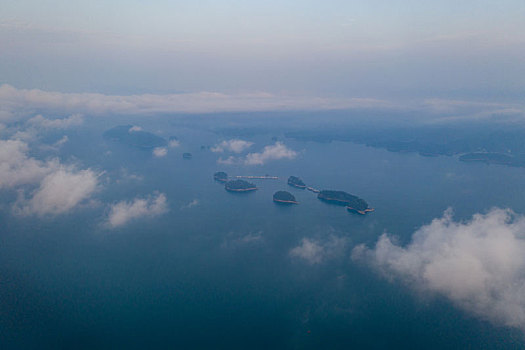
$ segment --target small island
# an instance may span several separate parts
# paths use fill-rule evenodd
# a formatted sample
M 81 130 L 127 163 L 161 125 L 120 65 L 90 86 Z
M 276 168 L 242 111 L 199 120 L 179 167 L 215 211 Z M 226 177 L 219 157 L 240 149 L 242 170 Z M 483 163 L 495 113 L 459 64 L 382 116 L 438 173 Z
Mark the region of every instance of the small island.
M 356 213 L 363 215 L 369 212 L 374 211 L 374 209 L 369 208 L 368 203 L 364 200 L 356 196 L 343 191 L 322 190 L 318 195 L 318 198 L 323 201 L 339 205 L 345 206 L 348 211 Z
M 305 189 L 306 187 L 305 183 L 298 177 L 294 176 L 290 176 L 288 179 L 288 185 L 298 188 Z
M 517 155 L 503 153 L 491 152 L 473 152 L 471 153 L 467 153 L 460 156 L 459 160 L 463 162 L 480 162 L 488 164 L 492 164 L 512 166 L 525 166 L 525 156 L 521 155 Z
M 226 190 L 232 192 L 249 192 L 257 190 L 257 188 L 255 184 L 242 180 L 233 180 L 226 182 L 225 187 Z
M 292 194 L 286 191 L 277 191 L 273 196 L 273 201 L 280 204 L 298 204 L 298 203 L 295 198 Z
M 227 173 L 220 171 L 221 172 L 216 172 L 214 175 L 214 180 L 224 183 L 228 181 L 228 177 Z
M 190 153 L 185 152 L 187 153 L 183 153 L 182 157 L 184 158 L 182 159 L 192 159 L 192 154 Z

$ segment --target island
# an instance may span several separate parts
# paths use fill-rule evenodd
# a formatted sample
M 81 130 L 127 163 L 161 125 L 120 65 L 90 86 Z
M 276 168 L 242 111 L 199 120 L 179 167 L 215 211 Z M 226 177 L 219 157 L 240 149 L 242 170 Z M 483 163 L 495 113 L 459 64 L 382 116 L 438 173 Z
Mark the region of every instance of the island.
M 356 213 L 363 215 L 369 212 L 374 211 L 374 209 L 368 207 L 368 203 L 364 200 L 356 196 L 343 191 L 322 190 L 318 195 L 318 198 L 323 201 L 339 205 L 345 206 L 348 211 Z
M 277 191 L 273 196 L 273 201 L 280 204 L 287 204 L 285 205 L 292 204 L 298 204 L 298 203 L 295 198 L 292 194 L 286 191 Z
M 228 181 L 228 177 L 227 173 L 220 171 L 221 172 L 216 172 L 214 175 L 214 179 L 219 182 L 226 183 Z
M 288 179 L 288 185 L 298 188 L 305 189 L 306 187 L 305 183 L 298 177 L 294 176 L 290 176 Z
M 516 156 L 512 154 L 499 153 L 495 152 L 474 152 L 470 153 L 467 153 L 460 156 L 459 160 L 463 162 L 480 162 L 488 164 L 494 164 L 512 166 L 525 166 L 525 156 L 521 155 Z
M 130 146 L 145 149 L 151 149 L 159 147 L 164 147 L 167 145 L 167 141 L 163 138 L 149 132 L 144 131 L 139 127 L 131 125 L 120 125 L 108 130 L 103 133 L 103 137 L 108 140 L 121 143 Z
M 225 187 L 226 190 L 232 192 L 249 192 L 257 190 L 257 188 L 255 184 L 242 180 L 233 180 L 226 182 Z
M 184 152 L 182 156 L 183 158 L 184 159 L 192 159 L 192 154 L 187 152 L 185 154 Z

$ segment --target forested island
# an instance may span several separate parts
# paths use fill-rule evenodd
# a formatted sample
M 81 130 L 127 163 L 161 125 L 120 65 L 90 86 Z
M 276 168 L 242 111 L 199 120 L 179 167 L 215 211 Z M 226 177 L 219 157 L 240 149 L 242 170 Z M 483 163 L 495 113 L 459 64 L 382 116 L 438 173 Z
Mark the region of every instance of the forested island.
M 292 194 L 286 191 L 277 191 L 273 196 L 273 201 L 277 203 L 286 204 L 298 204 L 298 203 L 295 198 Z
M 318 198 L 323 201 L 339 205 L 346 206 L 348 211 L 358 213 L 363 215 L 374 210 L 375 209 L 369 208 L 368 203 L 364 200 L 356 196 L 343 191 L 322 190 L 318 195 Z
M 298 188 L 304 189 L 306 186 L 304 182 L 298 177 L 294 176 L 290 176 L 288 179 L 288 185 Z
M 221 172 L 216 172 L 214 175 L 214 179 L 219 182 L 223 182 L 224 183 L 228 181 L 228 177 L 227 173 L 220 171 Z
M 248 192 L 257 190 L 257 188 L 255 184 L 242 180 L 233 180 L 226 182 L 225 187 L 226 190 L 232 192 Z
M 167 145 L 167 141 L 163 138 L 149 132 L 143 131 L 139 128 L 135 127 L 132 125 L 121 125 L 108 130 L 103 133 L 103 137 L 109 140 L 122 143 L 131 146 L 146 149 L 152 149 L 158 147 L 163 147 Z

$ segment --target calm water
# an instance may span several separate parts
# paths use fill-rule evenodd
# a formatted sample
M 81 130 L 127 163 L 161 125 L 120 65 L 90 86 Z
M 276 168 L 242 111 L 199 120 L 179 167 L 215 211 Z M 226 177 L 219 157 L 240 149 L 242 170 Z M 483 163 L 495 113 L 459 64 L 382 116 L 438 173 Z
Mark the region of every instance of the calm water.
M 12 217 L 3 210 L 0 245 L 0 334 L 4 348 L 176 348 L 401 348 L 523 348 L 525 341 L 517 330 L 496 327 L 453 308 L 445 299 L 415 294 L 402 284 L 387 282 L 368 267 L 351 261 L 350 252 L 357 243 L 371 246 L 384 231 L 394 234 L 405 244 L 417 228 L 442 215 L 444 210 L 451 206 L 460 220 L 498 205 L 525 214 L 525 169 L 462 163 L 451 157 L 425 158 L 415 154 L 400 154 L 349 143 L 311 143 L 280 139 L 300 154 L 295 160 L 272 161 L 263 166 L 217 165 L 218 154 L 199 149 L 201 145 L 212 145 L 223 138 L 214 133 L 171 126 L 149 129 L 165 136 L 178 135 L 182 144 L 163 158 L 155 158 L 148 152 L 102 141 L 100 135 L 106 124 L 97 129 L 71 136 L 70 147 L 60 156 L 105 171 L 95 202 L 76 210 L 72 215 L 43 219 Z M 167 194 L 170 212 L 158 218 L 138 220 L 120 229 L 109 230 L 103 225 L 110 203 L 151 193 L 156 190 Z M 343 208 L 320 202 L 313 193 L 286 186 L 286 178 L 294 174 L 316 188 L 344 190 L 365 198 L 377 211 L 365 217 L 349 214 Z M 346 238 L 347 244 L 321 263 L 313 265 L 288 253 L 305 238 L 326 241 L 332 237 Z M 260 190 L 247 194 L 230 194 L 211 177 L 219 169 L 231 175 L 277 175 L 280 180 L 254 180 Z M 276 190 L 289 190 L 301 204 L 291 207 L 276 206 L 271 199 Z M 258 151 L 272 142 L 272 134 L 246 138 L 256 144 L 249 150 Z M 193 160 L 182 160 L 181 153 L 193 152 Z

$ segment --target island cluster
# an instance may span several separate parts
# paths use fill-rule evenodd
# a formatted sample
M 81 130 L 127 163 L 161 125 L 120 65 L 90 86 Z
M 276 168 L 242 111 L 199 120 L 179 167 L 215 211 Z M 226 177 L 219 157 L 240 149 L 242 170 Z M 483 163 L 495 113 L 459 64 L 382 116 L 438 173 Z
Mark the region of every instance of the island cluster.
M 289 176 L 287 183 L 292 187 L 300 189 L 305 189 L 317 194 L 318 199 L 325 202 L 343 206 L 350 212 L 364 215 L 375 210 L 369 207 L 368 203 L 363 199 L 343 191 L 327 190 L 320 190 L 306 185 L 303 180 L 296 176 Z M 277 177 L 267 175 L 263 176 L 237 176 L 233 179 L 229 178 L 227 173 L 221 171 L 214 173 L 214 180 L 224 184 L 226 191 L 233 192 L 250 192 L 258 190 L 255 184 L 238 178 L 277 179 Z M 287 191 L 280 190 L 274 193 L 273 197 L 273 201 L 278 204 L 290 205 L 299 204 L 294 195 Z

